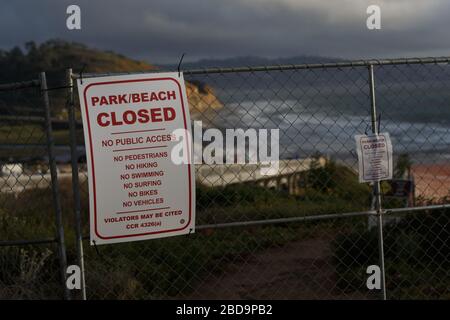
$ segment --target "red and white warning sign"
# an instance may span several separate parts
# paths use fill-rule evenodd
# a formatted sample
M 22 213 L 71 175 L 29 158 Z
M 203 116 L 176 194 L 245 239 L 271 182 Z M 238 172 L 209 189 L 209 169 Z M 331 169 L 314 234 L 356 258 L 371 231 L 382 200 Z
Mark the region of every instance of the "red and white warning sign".
M 176 73 L 147 74 L 86 78 L 78 81 L 78 86 L 84 131 L 88 169 L 90 204 L 90 231 L 92 244 L 104 244 L 166 237 L 194 232 L 195 224 L 195 185 L 194 169 L 191 164 L 192 152 L 190 129 L 190 116 L 183 75 Z M 180 143 L 187 152 L 184 156 L 187 160 L 180 164 L 172 162 L 171 153 L 175 146 L 179 151 Z
M 357 153 L 359 162 L 359 182 L 373 182 L 392 179 L 393 170 L 392 147 L 390 137 L 388 133 L 382 133 L 375 135 L 355 135 Z

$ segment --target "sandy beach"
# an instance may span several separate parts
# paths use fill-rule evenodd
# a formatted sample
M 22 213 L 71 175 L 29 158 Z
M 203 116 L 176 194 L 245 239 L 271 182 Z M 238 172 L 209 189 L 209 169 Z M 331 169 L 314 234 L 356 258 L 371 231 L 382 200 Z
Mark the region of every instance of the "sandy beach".
M 432 200 L 433 203 L 437 203 L 442 202 L 443 197 L 450 196 L 450 164 L 416 164 L 411 166 L 411 172 L 414 176 L 416 188 L 416 198 L 421 197 L 427 200 Z

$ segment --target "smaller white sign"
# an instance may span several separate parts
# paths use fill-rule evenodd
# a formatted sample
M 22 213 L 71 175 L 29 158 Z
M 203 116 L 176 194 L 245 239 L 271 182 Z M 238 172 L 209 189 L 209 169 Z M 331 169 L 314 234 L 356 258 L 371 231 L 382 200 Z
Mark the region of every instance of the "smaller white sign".
M 355 135 L 359 166 L 359 182 L 373 182 L 392 179 L 393 169 L 392 150 L 392 146 L 389 134 L 387 133 L 381 133 L 377 135 Z

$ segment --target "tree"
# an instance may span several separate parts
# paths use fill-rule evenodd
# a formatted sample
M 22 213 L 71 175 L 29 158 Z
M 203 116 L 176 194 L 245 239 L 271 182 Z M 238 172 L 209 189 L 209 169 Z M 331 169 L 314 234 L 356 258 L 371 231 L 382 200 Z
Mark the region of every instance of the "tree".
M 402 153 L 398 158 L 396 164 L 394 168 L 394 178 L 401 179 L 405 177 L 405 174 L 409 173 L 412 163 L 410 159 L 409 154 L 405 153 Z

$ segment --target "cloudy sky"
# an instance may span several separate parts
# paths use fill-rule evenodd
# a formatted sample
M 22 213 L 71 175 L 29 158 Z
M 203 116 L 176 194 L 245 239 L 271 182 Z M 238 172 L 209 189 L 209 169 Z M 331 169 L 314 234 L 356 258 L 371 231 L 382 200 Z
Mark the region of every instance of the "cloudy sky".
M 266 57 L 286 57 L 305 54 L 349 58 L 369 58 L 442 55 L 450 55 L 450 1 L 445 0 L 249 0 L 70 0 L 0 0 L 0 48 L 5 49 L 33 40 L 39 43 L 54 37 L 79 42 L 98 48 L 112 50 L 139 59 L 154 63 L 176 63 L 183 52 L 187 53 L 186 60 L 194 60 L 202 58 L 224 58 L 234 56 L 256 55 Z M 66 7 L 74 3 L 81 7 L 82 30 L 69 31 L 66 27 Z M 381 30 L 368 30 L 366 26 L 367 6 L 377 4 L 381 9 Z

